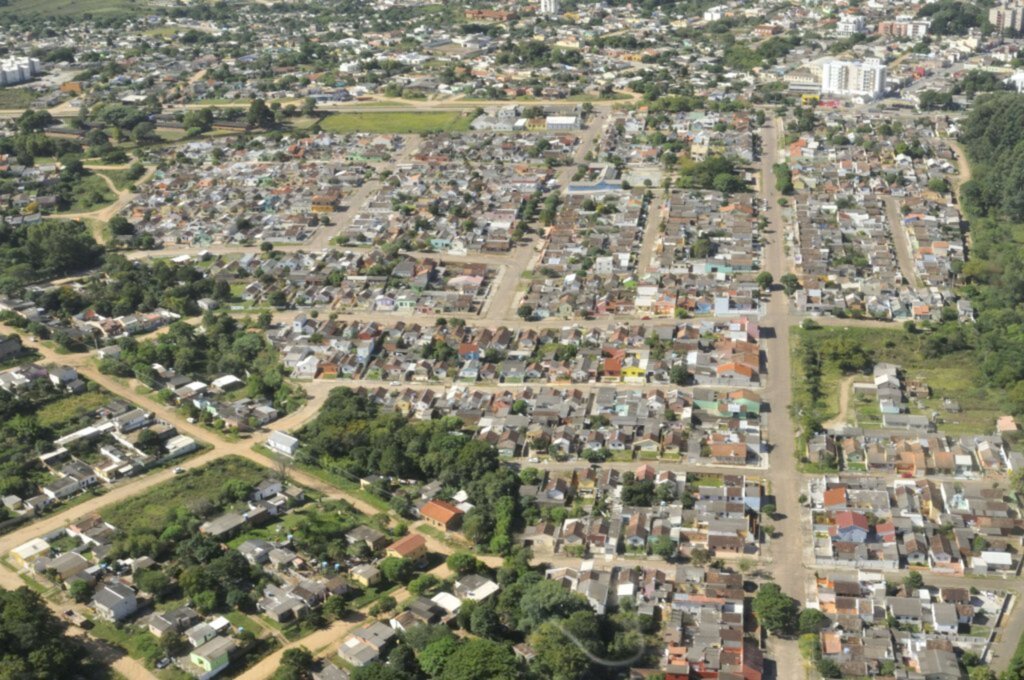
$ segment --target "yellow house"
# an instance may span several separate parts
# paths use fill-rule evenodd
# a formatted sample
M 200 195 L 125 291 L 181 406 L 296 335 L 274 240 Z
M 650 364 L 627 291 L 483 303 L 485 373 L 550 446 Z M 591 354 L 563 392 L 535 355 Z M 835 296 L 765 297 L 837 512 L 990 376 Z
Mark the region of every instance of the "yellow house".
M 50 555 L 50 544 L 42 538 L 35 538 L 11 550 L 10 554 L 14 565 L 19 569 L 29 569 L 37 559 Z
M 635 383 L 636 382 L 646 382 L 646 369 L 638 365 L 634 365 L 632 366 L 624 366 L 622 370 L 622 378 L 623 382 Z
M 349 574 L 352 579 L 363 586 L 368 587 L 377 584 L 381 579 L 380 571 L 375 567 L 371 565 L 360 565 L 350 570 Z
M 417 534 L 409 534 L 394 542 L 386 548 L 386 556 L 402 559 L 406 559 L 415 562 L 420 560 L 427 555 L 427 546 L 425 538 L 421 535 Z

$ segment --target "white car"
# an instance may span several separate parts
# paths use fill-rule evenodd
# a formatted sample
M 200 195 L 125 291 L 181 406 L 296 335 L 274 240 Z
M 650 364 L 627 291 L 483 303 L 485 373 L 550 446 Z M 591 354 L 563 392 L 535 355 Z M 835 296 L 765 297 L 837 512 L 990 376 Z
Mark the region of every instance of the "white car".
M 534 464 L 539 462 L 539 458 L 537 457 L 530 457 L 529 459 L 528 457 L 528 462 Z
M 184 474 L 186 471 L 184 468 L 179 466 L 173 469 L 173 473 L 176 475 Z

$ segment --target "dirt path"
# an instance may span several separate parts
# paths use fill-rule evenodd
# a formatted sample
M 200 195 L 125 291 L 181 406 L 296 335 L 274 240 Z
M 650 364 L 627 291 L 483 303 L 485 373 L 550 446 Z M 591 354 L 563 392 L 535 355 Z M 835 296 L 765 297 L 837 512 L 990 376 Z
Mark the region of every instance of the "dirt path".
M 852 386 L 856 376 L 843 377 L 839 385 L 839 411 L 837 415 L 822 424 L 822 428 L 833 429 L 845 426 L 848 422 L 850 397 L 852 390 Z
M 59 213 L 45 216 L 51 219 L 70 219 L 74 220 L 89 219 L 96 220 L 106 223 L 123 209 L 129 203 L 135 198 L 137 194 L 128 189 L 118 190 L 110 178 L 100 172 L 94 173 L 102 178 L 116 197 L 114 202 L 103 208 L 95 210 L 76 213 Z M 155 172 L 156 167 L 152 165 L 137 182 L 142 183 L 148 181 Z

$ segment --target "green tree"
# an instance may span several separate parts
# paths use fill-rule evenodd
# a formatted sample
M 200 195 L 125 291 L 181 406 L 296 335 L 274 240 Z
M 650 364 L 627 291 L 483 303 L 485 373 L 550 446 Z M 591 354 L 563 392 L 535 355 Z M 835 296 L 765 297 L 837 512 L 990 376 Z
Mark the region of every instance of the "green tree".
M 0 590 L 0 670 L 0 676 L 5 679 L 79 677 L 84 675 L 83 662 L 88 656 L 75 640 L 65 634 L 63 625 L 53 614 L 39 595 L 24 586 L 12 591 Z
M 503 630 L 500 619 L 494 608 L 488 605 L 477 605 L 471 612 L 469 630 L 475 635 L 479 637 L 494 639 L 499 638 Z
M 797 602 L 783 593 L 778 585 L 774 583 L 766 583 L 761 585 L 753 600 L 752 609 L 759 623 L 771 633 L 786 635 L 793 633 L 797 619 Z
M 822 658 L 817 661 L 816 668 L 823 678 L 842 678 L 843 674 L 841 669 L 838 664 L 830 659 Z
M 433 678 L 439 678 L 445 670 L 448 663 L 459 646 L 459 640 L 453 636 L 449 635 L 435 640 L 426 646 L 417 656 L 420 666 L 427 675 Z
M 678 552 L 676 544 L 669 537 L 661 536 L 652 541 L 652 550 L 653 554 L 657 555 L 667 560 L 672 560 L 677 556 Z
M 405 643 L 417 652 L 421 652 L 438 640 L 445 638 L 453 638 L 454 635 L 451 630 L 444 626 L 434 626 L 422 624 L 410 627 L 405 633 Z
M 141 121 L 131 128 L 131 140 L 139 145 L 148 144 L 160 140 L 156 133 L 154 124 L 148 121 Z
M 449 569 L 457 575 L 462 576 L 472 573 L 478 573 L 485 567 L 473 554 L 463 551 L 455 552 L 448 556 L 446 563 Z
M 75 602 L 82 603 L 88 602 L 91 598 L 93 593 L 93 588 L 88 582 L 82 579 L 78 579 L 71 582 L 67 590 Z
M 800 287 L 799 279 L 793 273 L 786 273 L 780 277 L 780 284 L 782 285 L 785 292 L 788 296 L 792 296 Z
M 161 600 L 165 599 L 172 589 L 171 579 L 160 569 L 149 569 L 143 571 L 135 576 L 135 585 L 142 591 L 152 594 L 157 600 Z
M 257 98 L 252 101 L 246 115 L 246 122 L 250 127 L 265 128 L 269 128 L 275 125 L 276 121 L 273 111 L 269 108 L 264 100 Z
M 514 678 L 519 676 L 517 661 L 508 644 L 482 639 L 470 639 L 462 642 L 454 649 L 444 666 L 442 673 L 432 676 L 441 680 L 478 680 L 484 678 Z
M 769 272 L 763 271 L 758 274 L 756 281 L 757 284 L 761 290 L 766 290 L 770 289 L 774 282 L 773 275 Z
M 570 680 L 587 677 L 592 667 L 586 651 L 567 637 L 561 624 L 552 620 L 544 623 L 529 636 L 528 640 L 536 655 L 529 665 L 536 677 L 548 677 L 554 680 Z
M 195 130 L 199 132 L 206 132 L 212 128 L 214 120 L 213 111 L 209 108 L 202 108 L 200 109 L 193 109 L 186 111 L 183 117 L 182 124 L 186 130 Z
M 278 668 L 272 677 L 275 680 L 305 680 L 309 678 L 315 662 L 314 655 L 306 648 L 302 646 L 285 650 L 283 654 Z
M 915 591 L 921 589 L 924 585 L 924 580 L 920 572 L 916 571 L 912 571 L 903 579 L 904 586 L 907 591 Z
M 810 608 L 801 611 L 799 617 L 798 630 L 800 634 L 804 634 L 817 633 L 829 624 L 829 620 L 827 616 L 819 610 Z
M 371 607 L 369 610 L 370 616 L 376 616 L 394 610 L 397 605 L 397 602 L 395 598 L 389 595 L 385 595 L 377 600 Z
M 408 583 L 408 588 L 409 592 L 415 595 L 422 595 L 434 589 L 440 584 L 440 580 L 432 574 L 425 573 L 418 576 Z
M 403 583 L 407 582 L 412 577 L 414 570 L 414 566 L 409 560 L 399 558 L 389 557 L 380 561 L 378 566 L 385 579 L 394 584 Z
M 710 553 L 707 549 L 700 546 L 697 546 L 692 549 L 689 556 L 692 563 L 697 566 L 702 566 L 708 563 L 711 557 Z
M 548 619 L 559 617 L 564 618 L 575 612 L 589 609 L 589 605 L 583 597 L 564 588 L 556 581 L 548 580 L 543 580 L 530 585 L 523 594 L 519 604 L 519 619 L 517 623 L 520 630 L 528 632 Z

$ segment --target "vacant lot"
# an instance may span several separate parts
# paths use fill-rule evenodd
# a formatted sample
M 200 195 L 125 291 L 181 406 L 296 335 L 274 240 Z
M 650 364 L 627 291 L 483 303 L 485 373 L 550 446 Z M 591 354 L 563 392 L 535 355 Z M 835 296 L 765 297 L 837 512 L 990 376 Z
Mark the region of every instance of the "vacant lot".
M 134 15 L 149 11 L 150 3 L 146 0 L 48 0 L 44 2 L 37 0 L 10 0 L 8 4 L 0 8 L 0 14 L 5 15 L 25 17 L 84 17 L 88 15 L 97 18 Z
M 194 512 L 221 506 L 220 499 L 226 483 L 236 480 L 249 485 L 254 485 L 269 475 L 268 470 L 240 457 L 228 456 L 156 486 L 141 495 L 102 510 L 101 515 L 109 522 L 128 533 L 149 529 L 158 533 L 176 513 L 178 507 Z
M 93 412 L 111 400 L 112 396 L 108 393 L 101 391 L 96 391 L 62 398 L 48 404 L 39 410 L 37 414 L 38 423 L 42 426 L 53 429 L 59 432 L 69 425 L 76 423 L 80 418 Z
M 840 385 L 845 377 L 870 375 L 874 364 L 882 362 L 897 364 L 903 368 L 906 379 L 921 379 L 931 388 L 931 397 L 920 400 L 912 399 L 907 405 L 911 413 L 926 414 L 938 413 L 939 430 L 952 435 L 993 432 L 997 416 L 1008 413 L 1003 390 L 987 386 L 975 359 L 969 350 L 937 358 L 926 358 L 923 348 L 925 333 L 911 334 L 902 329 L 854 328 L 829 327 L 810 330 L 792 328 L 794 360 L 794 408 L 797 416 L 813 412 L 819 421 L 826 421 L 839 415 Z M 850 395 L 847 422 L 868 427 L 878 426 L 880 418 L 876 404 Z M 803 353 L 812 347 L 817 348 L 821 361 L 820 396 L 816 401 L 812 395 L 813 384 L 804 373 Z M 944 398 L 957 401 L 962 410 L 958 413 L 946 412 Z
M 390 134 L 421 134 L 433 132 L 468 130 L 471 120 L 470 116 L 457 112 L 406 112 L 382 112 L 376 113 L 366 112 L 333 114 L 325 118 L 321 123 L 321 128 L 326 131 L 344 134 L 362 132 Z
M 7 88 L 0 88 L 0 109 L 19 109 L 28 108 L 31 103 L 36 99 L 36 93 L 29 89 L 18 87 L 11 87 Z

